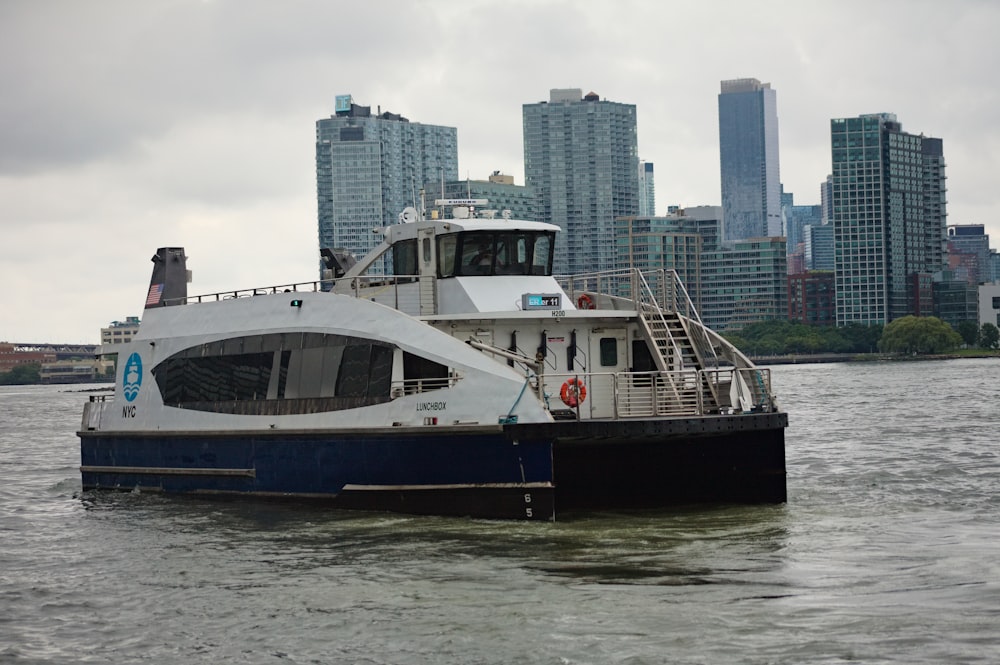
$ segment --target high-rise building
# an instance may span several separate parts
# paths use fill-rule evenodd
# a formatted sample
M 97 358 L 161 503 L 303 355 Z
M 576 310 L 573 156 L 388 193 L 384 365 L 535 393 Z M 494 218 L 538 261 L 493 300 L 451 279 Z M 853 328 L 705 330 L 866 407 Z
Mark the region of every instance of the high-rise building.
M 721 92 L 718 97 L 721 180 L 721 190 L 723 213 L 723 242 L 729 244 L 737 240 L 752 238 L 781 236 L 781 193 L 778 148 L 778 122 L 775 90 L 755 78 L 721 81 Z
M 831 120 L 832 173 L 832 222 L 834 231 L 837 313 L 837 323 L 883 324 L 906 315 L 931 315 L 933 311 L 932 275 L 945 267 L 946 194 L 942 140 L 903 132 L 894 114 L 883 113 Z
M 400 213 L 408 206 L 420 207 L 419 192 L 426 182 L 458 179 L 457 128 L 412 122 L 400 115 L 379 110 L 373 114 L 370 107 L 354 104 L 350 94 L 336 97 L 335 115 L 316 121 L 316 165 L 319 248 L 344 248 L 359 258 L 374 248 L 382 239 L 371 230 L 397 222 Z
M 639 216 L 655 216 L 655 195 L 654 172 L 654 167 L 653 162 L 639 161 Z
M 564 230 L 557 238 L 554 265 L 555 273 L 580 273 L 614 269 L 618 265 L 615 237 L 615 218 L 636 215 L 639 209 L 639 168 L 637 142 L 636 109 L 634 105 L 601 100 L 595 92 L 582 96 L 581 89 L 553 89 L 549 101 L 523 105 L 523 135 L 526 185 L 534 190 L 539 202 L 540 221 L 556 224 Z

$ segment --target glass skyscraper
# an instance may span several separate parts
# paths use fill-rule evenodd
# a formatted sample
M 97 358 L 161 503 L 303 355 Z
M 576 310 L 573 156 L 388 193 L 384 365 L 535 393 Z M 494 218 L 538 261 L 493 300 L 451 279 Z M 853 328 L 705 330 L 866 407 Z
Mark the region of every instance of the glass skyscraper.
M 933 313 L 932 275 L 946 267 L 946 192 L 942 140 L 904 133 L 894 114 L 882 113 L 831 120 L 832 174 L 832 224 L 834 231 L 835 254 L 837 326 L 854 322 L 866 325 L 885 323 L 909 314 L 927 316 Z
M 640 161 L 639 166 L 639 216 L 655 216 L 655 197 L 654 166 L 652 162 Z
M 639 209 L 639 168 L 637 142 L 636 109 L 634 105 L 601 100 L 595 92 L 583 96 L 580 89 L 551 90 L 549 101 L 523 105 L 525 182 L 538 196 L 540 220 L 558 225 L 564 230 L 557 238 L 554 269 L 557 274 L 590 272 L 614 269 L 618 266 L 615 237 L 615 218 L 625 216 L 635 216 Z
M 723 242 L 727 244 L 743 239 L 781 236 L 781 193 L 778 148 L 778 122 L 775 90 L 756 79 L 736 79 L 721 82 L 721 92 L 718 98 L 719 122 L 721 191 L 723 212 Z
M 389 112 L 372 114 L 370 107 L 356 105 L 348 94 L 336 97 L 335 115 L 316 121 L 316 163 L 319 248 L 345 248 L 359 259 L 380 243 L 382 239 L 371 230 L 397 222 L 399 214 L 408 206 L 420 207 L 420 191 L 425 183 L 458 179 L 457 128 L 410 122 L 407 118 Z

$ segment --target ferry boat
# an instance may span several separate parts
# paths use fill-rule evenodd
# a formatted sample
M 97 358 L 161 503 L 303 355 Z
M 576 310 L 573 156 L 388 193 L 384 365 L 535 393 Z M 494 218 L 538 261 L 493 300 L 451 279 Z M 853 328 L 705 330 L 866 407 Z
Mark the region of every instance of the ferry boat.
M 557 225 L 510 219 L 510 213 L 482 210 L 485 200 L 438 200 L 430 213 L 408 207 L 394 224 L 377 231 L 385 240 L 359 262 L 343 251 L 323 250 L 324 280 L 189 297 L 187 259 L 183 247 L 157 250 L 139 332 L 128 345 L 118 345 L 115 395 L 93 395 L 85 405 L 80 432 L 83 489 L 321 499 L 338 508 L 543 521 L 587 511 L 646 509 L 710 502 L 777 503 L 786 501 L 784 442 L 787 415 L 777 407 L 768 369 L 757 367 L 735 347 L 703 324 L 674 272 L 626 270 L 560 278 L 552 273 Z

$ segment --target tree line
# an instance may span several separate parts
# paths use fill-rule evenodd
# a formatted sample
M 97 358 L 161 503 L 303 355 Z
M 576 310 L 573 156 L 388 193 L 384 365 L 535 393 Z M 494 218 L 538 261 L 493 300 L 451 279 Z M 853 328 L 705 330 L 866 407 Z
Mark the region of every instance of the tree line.
M 747 355 L 756 356 L 833 353 L 848 354 L 888 353 L 893 354 L 941 354 L 961 348 L 997 349 L 1000 344 L 1000 329 L 989 322 L 980 326 L 971 321 L 960 323 L 955 328 L 936 317 L 906 316 L 884 325 L 879 324 L 868 326 L 852 323 L 842 327 L 813 326 L 778 320 L 754 323 L 732 333 L 723 333 L 724 337 Z
M 36 363 L 17 364 L 9 372 L 0 372 L 0 385 L 19 385 L 36 384 L 40 383 L 40 364 Z

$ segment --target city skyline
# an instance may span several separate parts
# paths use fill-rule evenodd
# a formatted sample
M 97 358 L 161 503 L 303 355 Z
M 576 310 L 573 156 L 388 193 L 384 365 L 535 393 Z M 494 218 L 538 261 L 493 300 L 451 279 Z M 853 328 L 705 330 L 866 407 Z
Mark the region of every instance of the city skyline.
M 719 204 L 718 81 L 747 77 L 770 82 L 779 92 L 781 181 L 799 204 L 820 203 L 819 187 L 830 172 L 829 119 L 888 111 L 946 144 L 949 224 L 983 224 L 995 243 L 1000 236 L 1000 204 L 996 184 L 1000 127 L 993 120 L 1000 79 L 1000 54 L 989 45 L 1000 22 L 1000 6 L 981 2 L 777 3 L 764 10 L 734 2 L 682 8 L 639 2 L 542 2 L 508 8 L 488 2 L 403 4 L 393 9 L 306 2 L 294 4 L 210 2 L 56 4 L 13 2 L 0 7 L 5 103 L 0 108 L 0 224 L 6 240 L 0 248 L 0 277 L 8 286 L 0 297 L 0 339 L 21 342 L 93 342 L 107 323 L 140 313 L 152 255 L 158 246 L 185 246 L 194 276 L 191 292 L 200 293 L 311 279 L 316 265 L 315 120 L 332 114 L 336 95 L 349 92 L 361 103 L 458 130 L 459 177 L 484 179 L 497 169 L 524 184 L 521 106 L 547 99 L 549 89 L 576 87 L 637 107 L 638 158 L 656 164 L 656 208 Z M 933 24 L 933 41 L 912 39 Z M 872 66 L 883 60 L 907 66 Z

